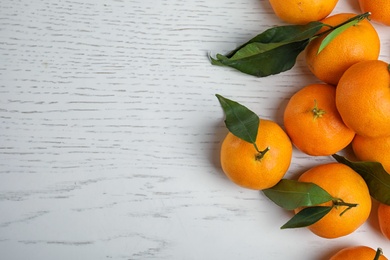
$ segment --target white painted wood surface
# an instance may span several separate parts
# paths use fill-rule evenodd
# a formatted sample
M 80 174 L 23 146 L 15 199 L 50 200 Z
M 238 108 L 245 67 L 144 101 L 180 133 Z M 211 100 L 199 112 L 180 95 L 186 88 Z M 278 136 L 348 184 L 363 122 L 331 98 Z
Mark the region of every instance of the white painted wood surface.
M 271 26 L 284 24 L 274 16 L 267 0 L 205 1 L 162 0 L 158 1 L 142 0 L 71 0 L 49 1 L 6 0 L 1 2 L 0 17 L 0 259 L 270 259 L 325 259 L 342 247 L 359 244 L 382 248 L 390 257 L 390 242 L 379 235 L 375 215 L 354 234 L 339 239 L 328 240 L 317 237 L 306 229 L 284 230 L 278 229 L 292 214 L 273 205 L 260 192 L 243 189 L 229 182 L 221 171 L 218 158 L 220 143 L 227 132 L 223 123 L 224 115 L 214 94 L 218 93 L 241 102 L 264 117 L 280 122 L 284 107 L 290 95 L 303 86 L 317 81 L 306 68 L 301 55 L 293 70 L 275 76 L 259 79 L 229 69 L 210 65 L 206 53 L 226 52 Z M 292 165 L 286 177 L 293 177 L 312 166 L 333 159 L 309 157 L 295 150 Z M 381 59 L 390 61 L 390 28 L 375 24 L 382 41 Z M 359 12 L 356 2 L 341 0 L 334 12 Z

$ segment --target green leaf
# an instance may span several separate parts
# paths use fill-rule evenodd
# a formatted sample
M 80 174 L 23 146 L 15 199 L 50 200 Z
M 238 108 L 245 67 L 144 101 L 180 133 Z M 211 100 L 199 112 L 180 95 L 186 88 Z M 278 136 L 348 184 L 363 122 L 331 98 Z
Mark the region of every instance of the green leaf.
M 304 25 L 294 25 L 278 26 L 271 28 L 267 30 L 263 33 L 255 37 L 253 40 L 257 42 L 287 42 L 300 41 L 305 39 L 310 38 L 316 34 L 324 25 L 323 23 L 318 21 L 314 21 Z
M 283 44 L 289 43 L 306 40 L 314 36 L 324 25 L 323 23 L 315 21 L 317 22 L 311 22 L 305 25 L 296 25 L 276 26 L 267 30 L 256 36 L 244 44 L 240 46 L 228 54 L 227 57 L 230 58 L 247 45 L 253 43 L 257 43 L 265 45 L 270 45 L 265 48 L 269 49 L 273 48 L 278 47 L 276 44 L 282 45 Z
M 230 60 L 237 60 L 257 55 L 271 50 L 286 44 L 284 43 L 263 43 L 253 42 L 240 49 L 230 58 Z M 227 56 L 226 59 L 229 59 Z
M 293 228 L 306 227 L 311 225 L 317 222 L 318 221 L 331 211 L 333 207 L 331 206 L 316 206 L 312 207 L 307 207 L 300 211 L 286 223 L 280 228 L 282 229 Z
M 263 193 L 276 204 L 281 207 L 288 210 L 292 210 L 300 207 L 309 206 L 313 206 L 330 201 L 334 198 L 331 195 L 319 186 L 313 183 L 302 182 L 291 180 L 286 179 L 282 179 L 278 184 L 271 188 L 263 190 Z
M 263 77 L 283 72 L 289 70 L 295 65 L 297 57 L 306 47 L 310 40 L 302 40 L 304 41 L 287 43 L 265 51 L 257 51 L 259 44 L 254 43 L 247 45 L 231 58 L 230 59 L 224 56 L 217 55 L 218 60 L 212 59 L 212 64 L 231 67 L 247 74 L 259 77 Z
M 377 162 L 369 162 L 365 161 L 357 162 L 353 162 L 345 158 L 345 157 L 336 154 L 332 155 L 335 160 L 348 166 L 361 175 L 367 184 L 369 190 L 372 197 L 380 202 L 385 204 L 390 205 L 390 174 L 386 172 L 381 163 Z
M 236 102 L 226 98 L 216 93 L 216 97 L 217 97 L 225 113 L 226 117 L 225 124 L 229 131 L 236 136 L 250 143 L 255 144 L 256 139 L 260 120 L 258 116 L 253 112 L 244 106 Z
M 234 68 L 244 73 L 260 77 L 263 77 L 275 74 L 291 69 L 295 64 L 297 56 L 304 50 L 309 42 L 310 38 L 314 36 L 324 25 L 320 22 L 312 22 L 306 25 L 296 25 L 280 26 L 269 29 L 258 35 L 225 56 L 226 55 L 217 54 L 215 59 L 210 57 L 211 63 L 214 65 L 226 66 Z
M 357 20 L 352 20 L 349 22 L 337 28 L 334 28 L 322 41 L 318 50 L 317 54 L 318 54 L 332 41 L 339 35 L 346 30 L 352 26 L 356 25 L 361 20 L 355 19 Z

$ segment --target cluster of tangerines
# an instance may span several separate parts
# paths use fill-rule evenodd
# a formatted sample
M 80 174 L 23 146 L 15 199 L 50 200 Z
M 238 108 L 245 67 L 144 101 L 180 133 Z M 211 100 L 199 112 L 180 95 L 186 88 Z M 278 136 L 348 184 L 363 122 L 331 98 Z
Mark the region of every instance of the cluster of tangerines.
M 224 172 L 234 183 L 249 189 L 264 190 L 276 185 L 283 177 L 289 168 L 292 157 L 292 145 L 310 156 L 329 156 L 351 146 L 358 160 L 380 162 L 385 170 L 390 173 L 390 65 L 378 59 L 380 52 L 380 37 L 370 22 L 366 18 L 342 32 L 335 38 L 319 53 L 320 45 L 326 34 L 312 40 L 305 50 L 305 60 L 310 71 L 323 83 L 313 84 L 303 87 L 291 97 L 284 111 L 284 129 L 273 121 L 261 119 L 255 144 L 262 152 L 260 157 L 254 149 L 253 145 L 231 133 L 223 141 L 221 149 L 221 165 Z M 307 227 L 316 235 L 326 238 L 336 238 L 350 234 L 363 224 L 370 216 L 372 201 L 368 188 L 363 178 L 352 169 L 343 164 L 335 162 L 316 166 L 308 170 L 299 177 L 298 181 L 315 183 L 333 196 L 351 202 L 357 202 L 359 206 L 351 209 L 345 214 L 340 214 L 344 209 L 335 206 L 331 212 L 317 222 Z M 284 21 L 293 24 L 304 24 L 311 21 L 320 21 L 328 25 L 334 26 L 345 21 L 356 15 L 344 13 L 328 16 L 333 10 L 338 0 L 310 1 L 291 1 L 269 0 L 276 15 Z M 390 26 L 390 0 L 358 0 L 362 11 L 371 13 L 370 20 Z M 375 250 L 364 246 L 342 250 L 330 259 L 374 259 Z M 390 206 L 380 203 L 378 210 L 379 225 L 384 236 L 390 239 Z M 382 255 L 376 259 L 387 259 Z

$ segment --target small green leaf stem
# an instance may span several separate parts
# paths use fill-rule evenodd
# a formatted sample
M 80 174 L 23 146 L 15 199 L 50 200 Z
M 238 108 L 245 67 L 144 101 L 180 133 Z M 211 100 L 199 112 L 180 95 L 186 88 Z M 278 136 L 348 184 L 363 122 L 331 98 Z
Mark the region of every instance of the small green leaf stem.
M 377 248 L 377 250 L 375 256 L 373 260 L 379 260 L 380 256 L 383 255 L 383 252 L 381 248 Z
M 255 160 L 260 161 L 264 156 L 270 149 L 270 147 L 266 147 L 263 151 L 259 151 L 255 156 Z
M 340 206 L 344 206 L 347 208 L 343 210 L 340 214 L 341 217 L 345 212 L 346 212 L 352 208 L 355 207 L 359 206 L 357 205 L 359 204 L 351 203 L 347 203 L 345 202 L 341 199 L 337 199 L 332 201 L 333 202 L 333 206 L 336 208 L 338 208 Z

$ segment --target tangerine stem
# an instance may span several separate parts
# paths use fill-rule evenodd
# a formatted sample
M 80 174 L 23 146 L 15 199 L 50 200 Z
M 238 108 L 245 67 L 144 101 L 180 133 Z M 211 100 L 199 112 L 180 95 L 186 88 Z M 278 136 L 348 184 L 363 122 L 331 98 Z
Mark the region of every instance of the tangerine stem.
M 254 141 L 253 144 L 257 152 L 260 153 L 261 152 L 258 148 L 256 143 Z
M 318 37 L 323 35 L 327 33 L 344 25 L 352 21 L 356 20 L 360 21 L 366 18 L 368 18 L 371 14 L 371 12 L 367 12 L 353 17 L 344 22 L 337 25 L 328 29 L 323 32 L 316 35 L 313 37 Z
M 314 117 L 314 119 L 321 118 L 326 112 L 325 110 L 321 109 L 318 108 L 318 105 L 317 100 L 314 100 L 314 102 L 315 104 L 313 109 L 312 110 Z
M 380 256 L 384 253 L 383 252 L 381 248 L 378 248 L 376 252 L 376 254 L 373 260 L 379 260 Z
M 257 154 L 255 156 L 255 160 L 261 160 L 264 156 L 270 149 L 269 145 L 268 147 L 267 147 L 262 151 L 261 151 Z
M 358 22 L 359 22 L 364 19 L 369 17 L 371 14 L 371 12 L 366 12 L 366 13 L 358 15 L 355 16 L 347 20 L 346 21 L 335 26 L 327 25 L 329 24 L 323 24 L 326 26 L 330 27 L 330 28 L 318 34 L 314 35 L 312 39 L 315 38 L 319 37 L 344 25 L 348 23 L 353 21 L 358 20 Z
M 343 206 L 348 207 L 340 213 L 340 217 L 341 216 L 346 212 L 352 208 L 358 206 L 358 204 L 353 203 L 349 203 L 345 202 L 341 199 L 335 199 L 337 200 L 333 200 L 333 206 L 337 208 L 339 206 Z

